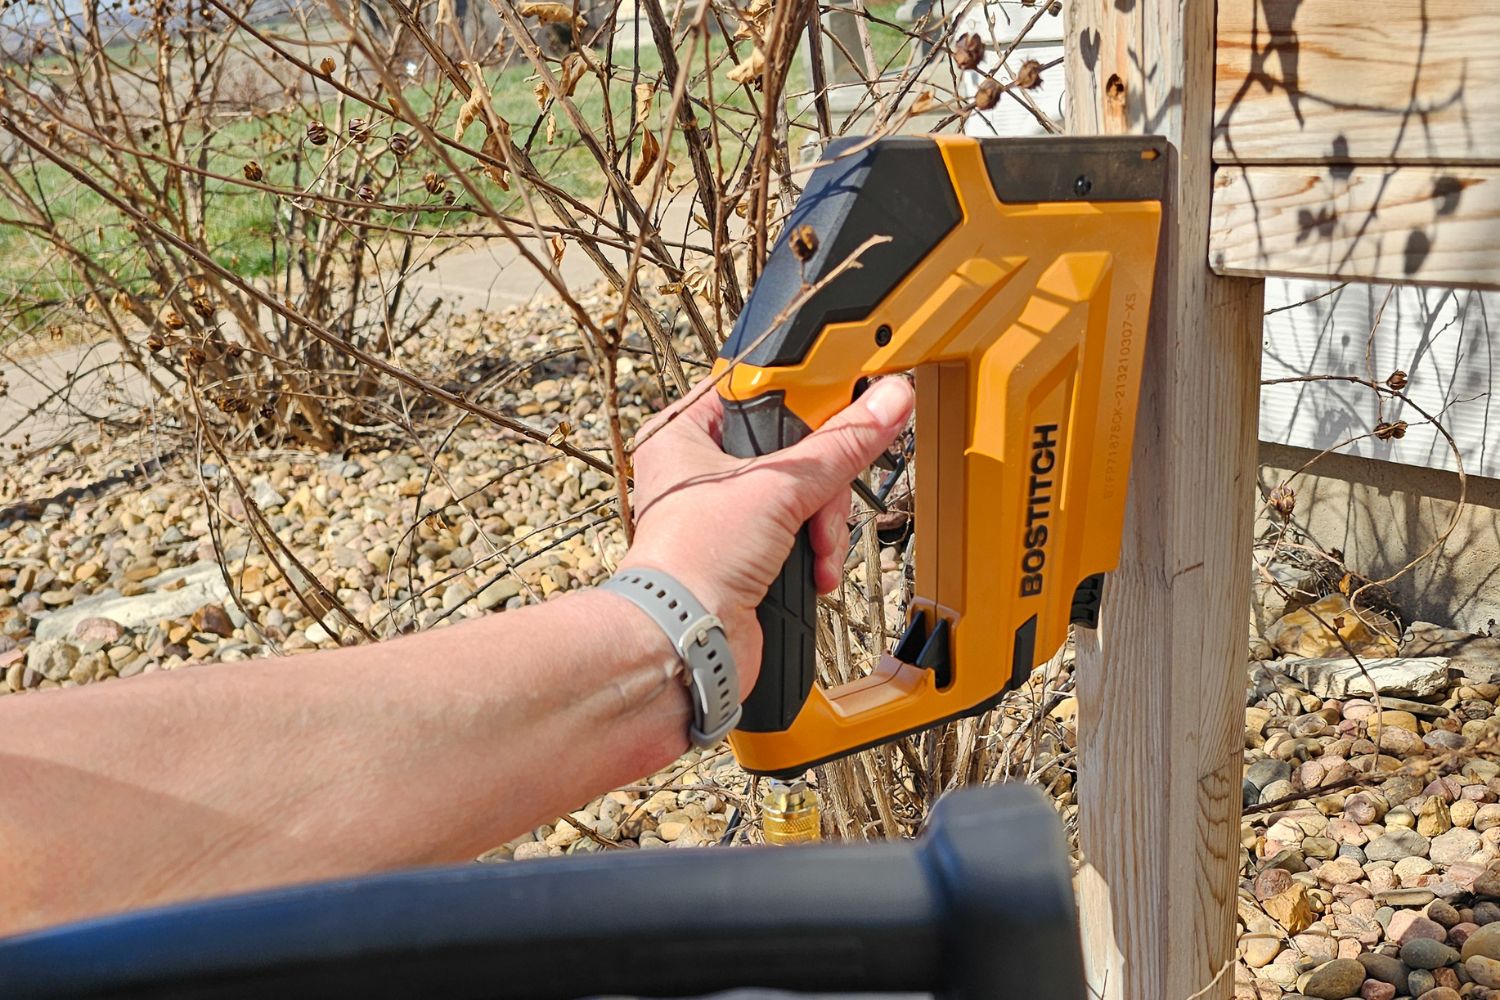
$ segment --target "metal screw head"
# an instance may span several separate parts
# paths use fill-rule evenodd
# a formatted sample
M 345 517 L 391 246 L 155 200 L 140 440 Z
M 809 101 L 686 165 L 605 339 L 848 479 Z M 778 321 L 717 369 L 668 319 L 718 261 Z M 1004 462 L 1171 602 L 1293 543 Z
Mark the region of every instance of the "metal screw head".
M 1092 181 L 1085 175 L 1080 175 L 1075 181 L 1073 186 L 1076 194 L 1080 196 L 1085 196 L 1089 194 L 1092 188 Z
M 892 336 L 891 326 L 882 324 L 877 330 L 875 336 L 875 340 L 878 346 L 884 347 L 890 343 Z

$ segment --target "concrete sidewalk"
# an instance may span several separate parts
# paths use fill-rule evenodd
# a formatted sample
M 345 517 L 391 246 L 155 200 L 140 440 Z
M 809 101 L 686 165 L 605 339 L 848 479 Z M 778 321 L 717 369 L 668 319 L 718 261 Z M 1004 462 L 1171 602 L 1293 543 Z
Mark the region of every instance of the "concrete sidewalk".
M 16 444 L 45 445 L 64 440 L 96 420 L 141 412 L 153 404 L 144 378 L 120 361 L 121 349 L 111 340 L 92 344 L 68 345 L 51 352 L 37 351 L 24 356 L 0 354 L 0 376 L 10 389 L 0 400 L 0 448 Z M 408 279 L 414 314 L 420 315 L 434 298 L 442 298 L 442 311 L 454 314 L 522 306 L 554 296 L 553 288 L 510 239 L 498 238 L 471 249 L 452 251 L 437 258 L 430 269 L 419 262 Z M 578 246 L 569 244 L 557 269 L 571 294 L 581 295 L 604 279 L 601 271 Z M 688 191 L 682 191 L 659 211 L 660 229 L 678 242 L 690 228 L 696 230 Z M 601 247 L 605 258 L 623 274 L 630 254 L 622 247 Z M 542 261 L 550 260 L 552 250 L 547 240 L 528 237 L 521 242 Z M 662 281 L 661 271 L 646 266 L 638 276 L 638 283 L 648 288 Z M 691 241 L 706 244 L 706 235 L 699 230 Z M 39 406 L 42 412 L 27 416 Z

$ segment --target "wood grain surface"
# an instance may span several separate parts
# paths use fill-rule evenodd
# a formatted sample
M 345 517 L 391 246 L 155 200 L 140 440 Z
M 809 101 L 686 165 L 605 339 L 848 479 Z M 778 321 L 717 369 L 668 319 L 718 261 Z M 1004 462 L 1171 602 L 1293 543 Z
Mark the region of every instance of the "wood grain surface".
M 1265 274 L 1419 283 L 1427 285 L 1500 289 L 1500 167 L 1428 166 L 1379 167 L 1263 166 L 1224 166 L 1215 172 L 1209 250 L 1209 263 L 1219 274 Z
M 1207 266 L 1214 54 L 1214 4 L 1087 0 L 1069 6 L 1068 75 L 1071 133 L 1150 132 L 1165 134 L 1178 150 L 1158 269 L 1120 567 L 1107 578 L 1100 630 L 1079 632 L 1077 674 L 1080 708 L 1080 836 L 1086 864 L 1079 878 L 1085 952 L 1094 996 L 1117 1000 L 1223 1000 L 1231 995 L 1240 798 L 1243 694 L 1260 356 L 1262 282 L 1214 277 Z
M 1500 0 L 1477 0 L 1445 4 L 1409 0 L 1221 0 L 1218 20 L 1214 158 L 1220 162 L 1500 163 Z

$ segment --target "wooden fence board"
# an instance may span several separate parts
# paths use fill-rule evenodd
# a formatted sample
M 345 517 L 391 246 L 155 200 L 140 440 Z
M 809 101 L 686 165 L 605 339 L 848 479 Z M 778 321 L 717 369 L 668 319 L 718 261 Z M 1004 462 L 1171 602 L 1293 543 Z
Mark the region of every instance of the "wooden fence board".
M 1218 274 L 1311 276 L 1500 289 L 1500 167 L 1422 167 L 1223 166 L 1216 171 L 1210 227 L 1209 263 Z
M 1218 19 L 1214 158 L 1220 162 L 1500 163 L 1500 0 L 1467 0 L 1461 3 L 1432 3 L 1416 0 L 1221 0 Z
M 1245 626 L 1248 616 L 1263 283 L 1215 277 L 1205 265 L 1210 195 L 1214 9 L 1211 3 L 1092 1 L 1067 4 L 1069 131 L 1076 133 L 1147 132 L 1164 134 L 1178 150 L 1154 293 L 1120 566 L 1107 577 L 1099 630 L 1078 629 L 1076 679 L 1079 702 L 1079 834 L 1086 865 L 1079 875 L 1081 915 L 1092 996 L 1116 1000 L 1227 1000 L 1233 990 L 1234 922 L 1238 870 Z

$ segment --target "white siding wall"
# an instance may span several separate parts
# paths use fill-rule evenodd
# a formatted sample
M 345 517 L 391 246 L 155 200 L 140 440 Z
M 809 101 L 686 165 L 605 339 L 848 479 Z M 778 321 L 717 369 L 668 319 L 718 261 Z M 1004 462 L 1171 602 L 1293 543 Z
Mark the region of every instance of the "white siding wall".
M 1266 283 L 1266 307 L 1270 313 L 1265 320 L 1263 379 L 1321 374 L 1354 375 L 1381 381 L 1398 368 L 1411 376 L 1407 392 L 1414 402 L 1439 418 L 1456 441 L 1466 472 L 1500 479 L 1500 301 L 1500 294 L 1444 289 L 1351 284 L 1314 301 L 1306 301 L 1330 290 L 1331 283 L 1269 278 Z M 1386 401 L 1382 415 L 1376 395 L 1360 386 L 1328 381 L 1264 386 L 1261 404 L 1261 440 L 1322 450 L 1368 431 L 1379 420 L 1406 420 L 1411 426 L 1403 440 L 1381 441 L 1369 437 L 1339 448 L 1340 452 L 1410 465 L 1456 471 L 1458 461 L 1436 429 L 1402 401 Z

